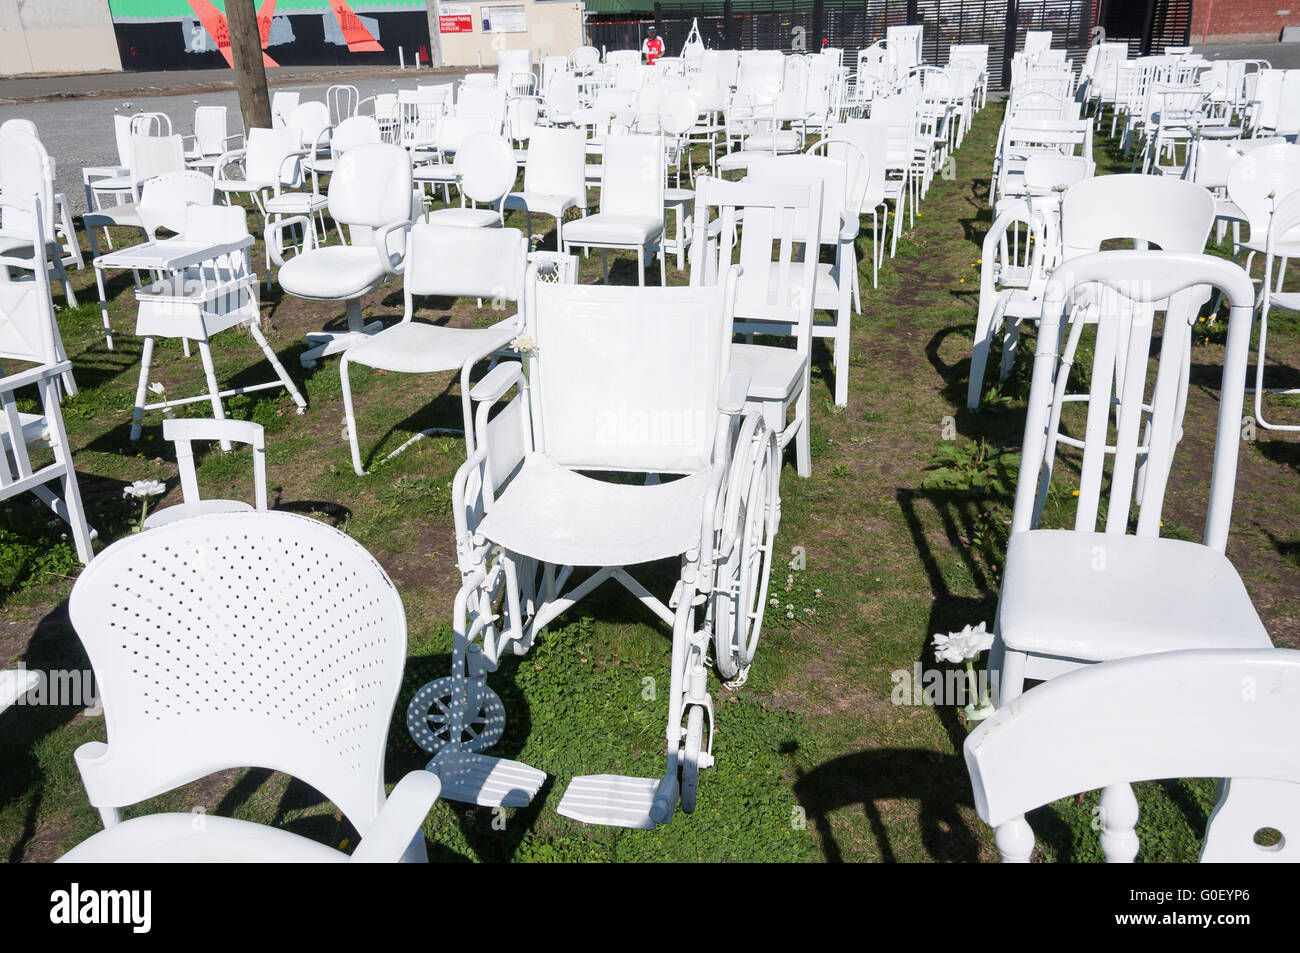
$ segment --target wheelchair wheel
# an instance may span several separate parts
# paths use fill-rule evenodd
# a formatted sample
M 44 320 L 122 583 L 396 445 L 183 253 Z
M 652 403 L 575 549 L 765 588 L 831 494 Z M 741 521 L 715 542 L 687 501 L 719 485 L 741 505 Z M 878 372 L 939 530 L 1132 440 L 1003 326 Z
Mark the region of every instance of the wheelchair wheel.
M 411 737 L 420 748 L 433 755 L 452 742 L 463 750 L 471 752 L 482 751 L 499 741 L 503 734 L 505 725 L 505 709 L 499 697 L 491 688 L 483 685 L 477 710 L 466 717 L 459 737 L 451 737 L 453 678 L 448 676 L 427 683 L 418 690 L 408 706 L 407 725 Z
M 692 705 L 689 710 L 685 743 L 681 763 L 680 805 L 684 813 L 692 813 L 695 809 L 698 786 L 701 753 L 703 745 L 703 707 L 699 705 Z
M 741 431 L 723 513 L 721 551 L 711 607 L 715 659 L 720 675 L 734 687 L 743 684 L 758 645 L 766 601 L 779 514 L 780 453 L 776 434 L 755 418 L 749 418 Z

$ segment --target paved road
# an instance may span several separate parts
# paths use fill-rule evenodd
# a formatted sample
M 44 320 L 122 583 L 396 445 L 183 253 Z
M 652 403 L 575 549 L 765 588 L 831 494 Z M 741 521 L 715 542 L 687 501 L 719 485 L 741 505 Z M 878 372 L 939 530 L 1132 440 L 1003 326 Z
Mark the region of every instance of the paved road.
M 66 195 L 75 216 L 86 210 L 81 168 L 117 164 L 112 115 L 149 111 L 165 112 L 172 120 L 174 132 L 184 135 L 192 133 L 194 109 L 197 105 L 224 104 L 231 108 L 232 123 L 238 128 L 238 101 L 229 70 L 156 73 L 103 74 L 94 76 L 34 78 L 0 81 L 0 122 L 17 116 L 35 121 L 47 150 L 55 160 L 57 189 Z M 464 71 L 441 72 L 388 69 L 335 69 L 285 67 L 270 71 L 269 82 L 274 89 L 300 90 L 304 99 L 324 100 L 327 87 L 339 81 L 356 85 L 362 98 L 403 87 L 413 88 L 419 82 L 445 81 L 464 75 Z

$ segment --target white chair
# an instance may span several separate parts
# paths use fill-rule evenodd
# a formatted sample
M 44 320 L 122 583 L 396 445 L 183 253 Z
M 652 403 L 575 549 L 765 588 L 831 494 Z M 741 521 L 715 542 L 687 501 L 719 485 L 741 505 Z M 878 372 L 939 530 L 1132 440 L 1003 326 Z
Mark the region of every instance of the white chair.
M 309 348 L 299 357 L 304 367 L 313 367 L 318 359 L 341 351 L 383 328 L 381 322 L 364 323 L 361 298 L 401 272 L 401 257 L 412 218 L 413 197 L 411 163 L 403 148 L 381 143 L 360 145 L 341 156 L 328 188 L 328 211 L 337 225 L 347 226 L 349 242 L 320 247 L 315 243 L 309 220 L 302 217 L 286 219 L 276 224 L 277 229 L 308 225 L 304 250 L 286 262 L 273 250 L 272 258 L 280 268 L 278 280 L 285 293 L 311 300 L 346 301 L 347 331 L 308 333 Z
M 797 155 L 767 158 L 753 162 L 746 179 L 772 186 L 816 179 L 822 182 L 822 209 L 819 247 L 806 252 L 816 256 L 822 246 L 832 249 L 834 262 L 816 264 L 817 279 L 813 305 L 815 311 L 828 311 L 833 316 L 830 322 L 813 322 L 812 338 L 829 338 L 832 343 L 832 355 L 835 372 L 834 399 L 837 406 L 847 406 L 851 319 L 852 271 L 857 269 L 855 239 L 858 228 L 857 205 L 849 200 L 848 163 L 823 156 Z M 842 143 L 845 148 L 853 148 L 849 143 Z
M 1208 822 L 1200 857 L 1201 862 L 1294 862 L 1300 858 L 1300 751 L 1291 720 L 1300 700 L 1300 653 L 1287 649 L 1181 651 L 1108 662 L 1068 674 L 1032 690 L 1014 707 L 1001 709 L 974 729 L 963 745 L 978 815 L 996 829 L 996 844 L 1004 862 L 1029 862 L 1035 838 L 1024 816 L 1031 810 L 1085 791 L 1103 789 L 1100 847 L 1109 862 L 1133 862 L 1141 845 L 1137 836 L 1138 806 L 1127 791 L 1130 782 L 1171 778 L 1221 777 L 1220 798 Z M 1265 830 L 1282 834 L 1276 844 L 1255 839 Z
M 62 244 L 62 262 L 65 267 L 80 270 L 85 264 L 66 194 L 61 192 L 55 192 L 53 196 L 55 232 Z M 21 118 L 12 118 L 0 123 L 0 139 L 8 132 L 24 132 L 40 140 L 40 132 L 33 121 Z M 51 158 L 51 172 L 55 164 Z
M 14 258 L 0 255 L 0 358 L 36 365 L 18 372 L 0 376 L 0 500 L 31 491 L 67 524 L 82 563 L 89 563 L 93 556 L 92 531 L 88 526 L 61 412 L 61 378 L 71 375 L 71 366 L 60 344 L 47 273 L 47 250 L 40 224 L 44 215 L 39 192 L 24 200 L 18 192 L 6 191 L 0 198 L 0 210 L 23 217 L 30 225 L 29 245 L 35 250 L 31 257 Z M 51 461 L 35 467 L 27 448 L 33 445 L 46 445 Z M 39 409 L 19 410 L 28 401 L 31 387 L 39 391 Z M 48 486 L 55 482 L 61 491 L 57 495 Z
M 89 799 L 106 827 L 62 856 L 66 862 L 420 861 L 426 858 L 420 827 L 439 794 L 440 782 L 428 771 L 411 772 L 386 797 L 384 764 L 388 727 L 407 655 L 406 617 L 397 590 L 380 565 L 356 541 L 317 520 L 283 512 L 213 514 L 179 521 L 118 541 L 79 576 L 70 599 L 71 621 L 89 656 L 101 693 L 108 741 L 84 743 L 74 754 Z M 218 771 L 242 766 L 285 771 L 328 798 L 362 836 L 352 855 L 287 831 L 220 815 L 154 812 L 122 821 L 119 810 Z
M 570 224 L 563 237 L 563 250 L 569 254 L 574 245 L 601 248 L 603 279 L 608 284 L 607 249 L 634 250 L 636 254 L 638 283 L 643 286 L 646 254 L 658 252 L 660 261 L 661 285 L 666 285 L 666 259 L 662 247 L 665 228 L 664 201 L 664 147 L 662 137 L 655 135 L 613 135 L 605 141 L 601 185 L 600 211 Z
M 286 127 L 289 115 L 299 106 L 301 94 L 295 91 L 278 91 L 272 94 L 270 106 L 272 117 L 272 128 L 281 128 Z
M 485 680 L 505 653 L 524 654 L 540 630 L 605 581 L 618 581 L 673 631 L 668 701 L 666 769 L 662 777 L 586 776 L 573 779 L 558 807 L 560 813 L 584 822 L 650 829 L 695 806 L 699 771 L 712 762 L 712 710 L 704 666 L 710 633 L 716 654 L 732 662 L 743 682 L 757 641 L 770 565 L 755 545 L 769 545 L 778 514 L 774 437 L 757 416 L 743 414 L 748 382 L 728 371 L 735 274 L 713 286 L 656 288 L 528 284 L 526 372 L 515 362 L 501 363 L 474 387 L 476 449 L 452 484 L 462 585 L 456 599 L 451 676 L 420 688 L 408 710 L 408 726 L 444 782 L 444 797 L 486 805 L 526 803 L 544 784 L 545 774 L 526 765 L 478 753 L 501 737 L 506 713 Z M 669 607 L 633 578 L 625 567 L 681 556 L 682 570 Z M 596 471 L 681 475 L 677 480 L 608 481 L 587 474 Z M 574 585 L 568 582 L 581 566 L 595 570 Z M 493 407 L 512 390 L 516 394 L 492 417 Z M 715 619 L 713 627 L 699 628 L 701 614 Z M 716 621 L 718 613 L 739 615 L 733 622 Z
M 462 413 L 468 450 L 473 453 L 473 433 L 470 403 L 470 374 L 475 364 L 492 356 L 522 332 L 523 322 L 521 311 L 486 328 L 459 328 L 413 322 L 415 295 L 488 298 L 495 308 L 521 302 L 528 248 L 526 238 L 516 229 L 468 229 L 431 224 L 415 224 L 408 235 L 403 274 L 404 312 L 402 321 L 344 351 L 340 366 L 346 425 L 354 469 L 357 475 L 365 475 L 358 442 L 349 371 L 353 363 L 390 372 L 429 374 L 453 370 L 460 371 Z
M 242 143 L 244 137 L 242 133 L 228 134 L 228 111 L 226 106 L 197 106 L 195 110 L 193 135 L 185 138 L 185 161 L 189 167 L 212 173 L 216 164 L 223 155 L 232 149 L 232 143 Z
M 465 142 L 479 135 L 500 136 L 500 124 L 488 117 L 450 115 L 440 118 L 433 146 L 427 154 L 432 161 L 426 162 L 422 159 L 414 170 L 414 181 L 422 191 L 430 187 L 435 195 L 437 188 L 441 185 L 445 204 L 450 202 L 450 188 L 458 182 L 458 172 L 453 160 Z M 512 173 L 517 171 L 511 151 Z M 507 188 L 513 184 L 513 177 Z
M 587 206 L 587 194 L 584 169 L 584 136 L 581 130 L 537 128 L 532 134 L 525 164 L 522 191 L 509 193 L 502 204 L 505 210 L 524 210 L 526 214 L 526 233 L 531 241 L 531 216 L 535 212 L 552 216 L 556 221 L 557 250 L 564 251 L 563 220 L 568 209 L 578 208 L 585 217 Z
M 52 162 L 41 141 L 25 132 L 14 130 L 0 136 L 0 194 L 15 196 L 16 202 L 8 207 L 0 222 L 0 255 L 16 258 L 29 257 L 33 263 L 40 262 L 47 267 L 50 278 L 61 283 L 69 307 L 78 305 L 64 261 L 64 249 L 58 234 L 58 224 L 55 215 L 54 171 Z M 43 236 L 43 244 L 39 255 L 31 243 L 36 225 Z M 34 221 L 32 199 L 38 195 L 41 218 Z
M 329 110 L 330 124 L 337 127 L 347 120 L 358 115 L 360 100 L 358 88 L 347 84 L 335 84 L 327 88 L 325 101 Z
M 459 188 L 461 207 L 435 209 L 426 213 L 424 220 L 430 224 L 477 228 L 502 226 L 503 222 L 503 201 L 515 182 L 518 171 L 513 151 L 508 141 L 496 135 L 484 132 L 470 137 L 459 146 L 453 167 Z M 474 207 L 481 203 L 491 207 L 485 208 Z M 476 204 L 467 207 L 466 200 Z
M 136 334 L 144 339 L 130 435 L 131 440 L 139 440 L 144 411 L 209 400 L 216 420 L 224 419 L 223 398 L 284 386 L 302 415 L 307 404 L 261 332 L 256 273 L 251 270 L 250 253 L 254 240 L 248 232 L 244 209 L 224 206 L 190 206 L 178 237 L 152 243 L 148 268 L 159 277 L 135 290 L 138 304 Z M 146 398 L 156 338 L 183 338 L 197 343 L 208 389 L 206 394 L 148 404 Z M 209 343 L 216 334 L 236 326 L 246 327 L 275 372 L 275 380 L 221 390 L 218 384 Z
M 828 135 L 831 140 L 842 139 L 853 144 L 866 161 L 867 176 L 858 210 L 859 215 L 870 214 L 872 218 L 872 266 L 873 288 L 878 287 L 878 271 L 882 263 L 888 226 L 888 204 L 890 197 L 888 173 L 889 127 L 884 121 L 854 118 L 833 127 Z M 901 184 L 893 197 L 897 198 L 902 191 Z M 895 224 L 895 238 L 899 226 Z
M 184 519 L 205 515 L 267 510 L 264 427 L 254 422 L 226 419 L 170 418 L 163 421 L 163 437 L 174 444 L 183 499 L 180 504 L 155 510 L 143 522 L 144 529 L 152 529 Z M 199 494 L 193 447 L 194 440 L 220 442 L 224 447 L 236 442 L 250 444 L 253 459 L 255 504 L 251 506 L 243 501 L 216 498 L 202 499 Z
M 1238 574 L 1224 554 L 1231 518 L 1254 295 L 1249 277 L 1237 265 L 1206 255 L 1165 251 L 1107 251 L 1066 260 L 1048 286 L 1038 335 L 1017 490 L 989 670 L 998 673 L 999 705 L 1012 704 L 1028 679 L 1048 679 L 1082 666 L 1133 656 L 1195 648 L 1266 648 L 1272 645 Z M 1214 286 L 1231 301 L 1208 509 L 1202 543 L 1160 537 L 1163 504 L 1174 453 L 1182 435 L 1193 316 Z M 1037 530 L 1052 480 L 1059 445 L 1083 448 L 1073 530 Z M 1085 325 L 1096 330 L 1081 439 L 1068 435 L 1062 424 L 1069 368 Z M 1168 312 L 1158 339 L 1153 334 L 1157 306 Z M 1087 308 L 1087 317 L 1065 322 L 1074 307 Z M 1147 384 L 1151 355 L 1159 357 L 1153 384 Z
M 286 126 L 272 129 L 252 128 L 248 133 L 245 147 L 227 152 L 216 163 L 214 176 L 216 187 L 227 205 L 232 204 L 236 196 L 247 194 L 268 231 L 270 226 L 266 204 L 269 198 L 280 193 L 283 185 L 295 190 L 302 184 L 304 150 L 300 130 Z M 242 175 L 237 178 L 230 173 L 237 167 Z
M 795 440 L 797 473 L 802 477 L 811 476 L 810 407 L 811 346 L 817 258 L 806 251 L 820 243 L 823 182 L 816 180 L 780 186 L 765 182 L 733 183 L 705 177 L 697 181 L 696 253 L 691 276 L 692 285 L 716 282 L 735 263 L 741 267 L 735 298 L 736 332 L 749 334 L 788 335 L 794 338 L 794 348 L 752 343 L 732 343 L 731 366 L 749 379 L 748 402 L 777 436 L 781 449 Z M 794 421 L 786 423 L 790 406 L 796 406 Z M 719 236 L 711 244 L 710 233 Z
M 1288 195 L 1276 197 L 1268 231 L 1265 265 L 1259 296 L 1260 322 L 1254 392 L 1254 414 L 1256 420 L 1263 429 L 1287 432 L 1300 431 L 1300 424 L 1280 424 L 1266 420 L 1262 414 L 1265 392 L 1286 396 L 1300 394 L 1300 389 L 1289 388 L 1266 390 L 1264 381 L 1269 317 L 1274 308 L 1300 312 L 1300 293 L 1284 291 L 1282 287 L 1287 259 L 1298 252 L 1297 243 L 1300 238 L 1300 182 L 1296 182 L 1296 189 Z

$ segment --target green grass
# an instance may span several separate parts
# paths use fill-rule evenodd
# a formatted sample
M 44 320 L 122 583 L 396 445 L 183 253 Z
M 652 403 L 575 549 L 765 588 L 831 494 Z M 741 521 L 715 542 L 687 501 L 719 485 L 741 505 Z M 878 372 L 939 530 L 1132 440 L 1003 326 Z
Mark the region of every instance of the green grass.
M 509 723 L 496 752 L 544 769 L 551 779 L 531 807 L 498 812 L 439 802 L 426 824 L 431 854 L 439 859 L 547 861 L 603 860 L 936 861 L 996 859 L 991 833 L 975 815 L 961 748 L 969 727 L 958 707 L 892 704 L 893 673 L 933 666 L 929 637 L 994 617 L 1021 434 L 1032 332 L 1007 382 L 990 372 L 985 406 L 969 414 L 965 398 L 982 237 L 990 222 L 986 187 L 1001 107 L 989 106 L 956 156 L 955 179 L 936 179 L 919 217 L 871 288 L 868 234 L 858 238 L 863 312 L 853 318 L 849 405 L 835 408 L 829 351 L 815 347 L 812 410 L 813 478 L 800 480 L 789 458 L 782 479 L 783 518 L 764 640 L 747 685 L 734 693 L 711 681 L 717 714 L 716 765 L 702 775 L 697 811 L 653 832 L 585 827 L 554 810 L 572 776 L 605 772 L 659 774 L 670 644 L 665 629 L 622 592 L 604 589 L 554 624 L 525 658 L 512 659 L 488 680 L 504 701 Z M 418 686 L 449 671 L 451 602 L 459 582 L 452 537 L 450 482 L 464 452 L 456 437 L 428 437 L 386 464 L 378 461 L 419 430 L 460 425 L 458 385 L 450 374 L 415 377 L 353 369 L 366 478 L 354 475 L 344 438 L 337 359 L 306 372 L 297 365 L 303 334 L 342 319 L 341 307 L 286 298 L 277 290 L 263 296 L 264 330 L 310 404 L 303 417 L 279 390 L 231 399 L 227 411 L 266 426 L 271 506 L 316 515 L 352 535 L 380 559 L 402 594 L 411 634 L 407 669 L 389 737 L 389 782 L 427 760 L 405 734 L 404 708 Z M 74 277 L 83 306 L 61 310 L 60 324 L 82 391 L 63 408 L 99 549 L 128 532 L 137 514 L 120 493 L 133 479 L 165 479 L 167 506 L 180 499 L 175 465 L 157 414 L 147 416 L 141 441 L 127 439 L 140 350 L 129 278 L 109 273 L 115 349 L 105 349 L 89 270 Z M 81 708 L 44 706 L 7 711 L 0 742 L 0 858 L 50 860 L 99 828 L 72 761 L 77 745 L 106 738 L 103 719 Z M 66 616 L 66 600 L 79 566 L 62 528 L 45 509 L 22 497 L 0 502 L 0 666 L 76 669 L 88 664 Z M 1294 646 L 1300 633 L 1298 443 L 1290 437 L 1262 434 L 1243 449 L 1230 551 L 1275 641 Z M 336 844 L 355 845 L 356 834 L 318 794 L 280 775 L 249 769 L 216 775 L 127 811 L 200 809 L 279 825 Z M 1191 780 L 1140 784 L 1142 860 L 1193 860 L 1213 798 L 1213 781 Z M 1195 538 L 1204 511 L 1217 392 L 1197 376 L 1165 514 L 1167 535 Z M 1032 816 L 1043 860 L 1100 860 L 1092 793 L 1050 805 Z M 246 452 L 201 454 L 198 479 L 207 493 L 250 498 L 250 457 Z M 257 382 L 271 375 L 250 337 L 228 331 L 213 348 L 222 381 Z M 173 341 L 161 343 L 154 366 L 170 397 L 198 393 L 202 371 Z M 501 316 L 468 302 L 428 302 L 416 317 L 471 327 Z M 1295 317 L 1278 315 L 1270 339 L 1270 357 L 1281 369 L 1300 366 Z M 1211 371 L 1222 359 L 1221 325 L 1210 322 L 1192 362 Z M 367 316 L 392 321 L 401 314 L 400 284 L 366 299 Z M 1067 482 L 1049 498 L 1048 525 L 1071 525 L 1074 501 Z M 1099 139 L 1101 172 L 1126 171 L 1127 161 Z M 613 256 L 615 282 L 636 280 L 627 256 Z M 582 261 L 581 281 L 599 281 L 599 257 Z M 660 587 L 671 584 L 673 567 L 650 572 Z M 209 407 L 194 403 L 180 412 L 206 416 Z M 687 279 L 670 264 L 670 283 Z

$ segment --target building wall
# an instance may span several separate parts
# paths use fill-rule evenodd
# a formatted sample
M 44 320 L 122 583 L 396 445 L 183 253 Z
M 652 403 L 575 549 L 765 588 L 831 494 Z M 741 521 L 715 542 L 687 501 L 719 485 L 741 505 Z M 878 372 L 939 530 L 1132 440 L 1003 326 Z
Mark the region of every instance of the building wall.
M 481 61 L 484 71 L 497 69 L 497 50 L 527 48 L 533 52 L 535 71 L 542 55 L 567 55 L 583 44 L 583 3 L 560 0 L 495 0 L 489 3 L 440 0 L 439 11 L 445 18 L 447 10 L 469 10 L 473 29 L 464 33 L 440 33 L 441 49 L 444 65 L 477 67 Z M 483 32 L 483 7 L 523 6 L 527 32 Z
M 107 0 L 0 0 L 0 75 L 10 76 L 30 73 L 120 71 L 121 67 L 116 40 Z
M 1195 0 L 1193 5 L 1191 35 L 1193 42 L 1224 43 L 1272 42 L 1279 39 L 1283 27 L 1300 25 L 1300 0 Z

